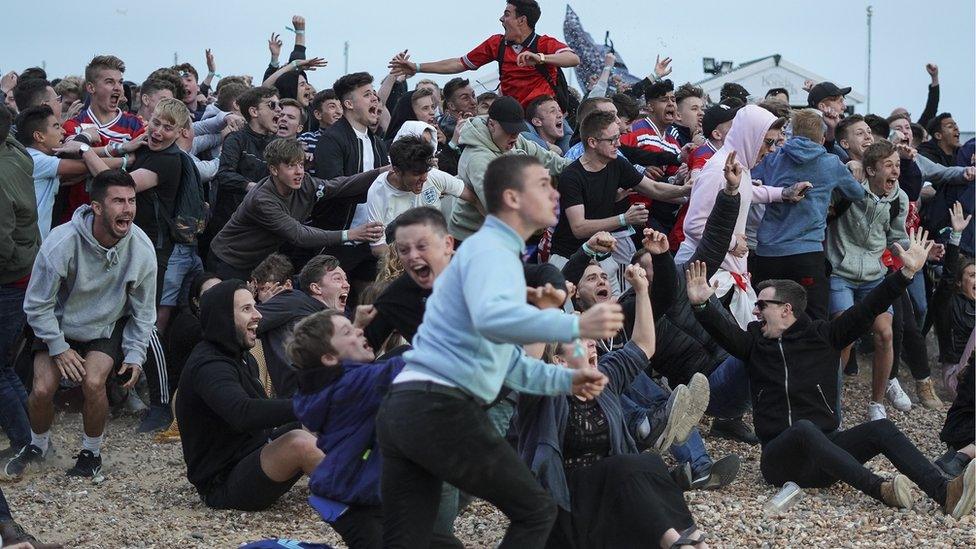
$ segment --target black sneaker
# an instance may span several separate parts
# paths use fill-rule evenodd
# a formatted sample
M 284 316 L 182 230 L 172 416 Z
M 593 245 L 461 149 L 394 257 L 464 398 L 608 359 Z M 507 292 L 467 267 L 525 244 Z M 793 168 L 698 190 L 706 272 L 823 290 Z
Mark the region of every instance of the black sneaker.
M 102 464 L 101 456 L 95 456 L 90 450 L 82 450 L 76 457 L 76 465 L 67 471 L 67 476 L 86 477 L 93 478 L 99 474 Z
M 3 477 L 7 480 L 20 480 L 23 476 L 31 463 L 44 462 L 44 454 L 40 448 L 32 444 L 28 444 L 23 447 L 10 459 L 5 464 L 3 470 Z
M 852 347 L 852 352 L 851 350 L 850 356 L 847 362 L 844 366 L 843 371 L 844 375 L 850 377 L 858 375 L 859 369 L 857 359 L 857 349 Z
M 737 476 L 740 467 L 741 461 L 738 455 L 731 454 L 713 463 L 710 468 L 700 474 L 694 474 L 691 483 L 691 489 L 696 490 L 700 489 L 709 490 L 719 489 L 732 483 Z
M 710 435 L 728 439 L 744 443 L 751 445 L 755 445 L 759 443 L 758 439 L 751 429 L 744 423 L 741 417 L 729 419 L 715 418 L 712 423 Z
M 688 491 L 692 489 L 692 472 L 690 462 L 686 462 L 675 466 L 669 471 L 670 475 L 678 487 L 684 492 Z
M 970 460 L 969 456 L 961 452 L 957 452 L 950 450 L 935 462 L 935 463 L 944 473 L 949 479 L 954 479 L 963 473 Z
M 136 432 L 143 433 L 152 432 L 167 428 L 172 423 L 173 417 L 169 407 L 164 405 L 152 405 L 145 414 Z

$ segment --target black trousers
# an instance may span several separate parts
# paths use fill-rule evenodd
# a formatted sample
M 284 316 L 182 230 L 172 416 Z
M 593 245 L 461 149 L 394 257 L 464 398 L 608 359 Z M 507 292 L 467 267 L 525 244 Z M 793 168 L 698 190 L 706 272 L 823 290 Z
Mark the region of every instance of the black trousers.
M 826 487 L 841 481 L 875 498 L 880 500 L 880 486 L 883 479 L 862 465 L 879 454 L 884 454 L 900 473 L 904 474 L 940 505 L 945 503 L 947 482 L 938 468 L 933 465 L 889 419 L 882 419 L 859 425 L 850 429 L 827 434 L 808 420 L 800 420 L 763 446 L 760 467 L 765 481 L 778 486 L 790 480 L 802 487 Z
M 342 538 L 343 542 L 351 549 L 383 549 L 383 514 L 380 506 L 351 506 L 331 525 Z
M 925 379 L 932 374 L 928 363 L 927 347 L 914 313 L 914 307 L 907 291 L 903 291 L 901 295 L 893 304 L 893 319 L 892 324 L 894 359 L 890 379 L 897 377 L 900 359 L 903 358 L 915 380 Z
M 223 280 L 238 279 L 248 283 L 250 277 L 251 270 L 239 269 L 228 264 L 219 258 L 211 250 L 208 255 L 206 263 L 207 268 Z
M 823 252 L 811 252 L 807 253 L 778 257 L 750 256 L 751 262 L 750 266 L 753 286 L 756 287 L 762 281 L 772 279 L 781 279 L 792 280 L 800 284 L 807 290 L 807 302 L 806 313 L 813 319 L 828 320 L 829 290 L 829 281 L 826 268 L 826 259 Z
M 974 366 L 971 361 L 958 376 L 957 395 L 947 413 L 943 428 L 940 433 L 940 439 L 953 449 L 957 451 L 974 442 L 974 438 L 976 431 L 976 393 L 976 376 L 974 376 Z
M 442 480 L 465 492 L 492 503 L 510 519 L 510 525 L 499 547 L 525 549 L 544 546 L 556 515 L 556 505 L 513 449 L 498 433 L 479 404 L 472 399 L 422 391 L 395 391 L 395 385 L 382 404 L 377 417 L 377 429 L 383 460 L 381 488 L 384 519 L 384 548 L 412 548 L 429 546 L 441 494 Z

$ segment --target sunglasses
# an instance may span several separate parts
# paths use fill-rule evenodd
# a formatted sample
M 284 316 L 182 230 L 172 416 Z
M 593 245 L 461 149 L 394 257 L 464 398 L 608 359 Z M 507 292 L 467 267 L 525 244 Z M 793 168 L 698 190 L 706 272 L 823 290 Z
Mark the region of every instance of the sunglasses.
M 764 139 L 764 145 L 771 148 L 772 147 L 777 143 L 777 139 Z
M 756 301 L 756 306 L 758 310 L 762 311 L 768 306 L 773 304 L 778 305 L 784 305 L 785 302 L 777 300 L 763 300 L 761 299 Z

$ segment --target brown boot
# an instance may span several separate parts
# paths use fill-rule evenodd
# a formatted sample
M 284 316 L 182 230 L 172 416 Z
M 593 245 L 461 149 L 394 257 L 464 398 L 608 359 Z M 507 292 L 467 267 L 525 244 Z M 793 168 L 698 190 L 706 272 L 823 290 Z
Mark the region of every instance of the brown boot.
M 909 479 L 903 475 L 897 474 L 892 480 L 883 482 L 881 486 L 881 498 L 884 503 L 889 506 L 898 508 L 911 509 L 914 503 L 914 499 L 912 495 Z
M 931 377 L 926 377 L 928 378 L 916 381 L 916 394 L 921 404 L 926 408 L 934 410 L 941 410 L 944 405 L 940 398 L 936 395 Z
M 39 542 L 31 535 L 22 529 L 23 528 L 13 520 L 9 520 L 0 522 L 0 537 L 4 546 L 11 545 L 15 545 L 22 542 L 29 542 L 34 549 L 61 549 L 63 545 L 57 544 L 47 544 Z
M 946 500 L 944 508 L 945 513 L 952 515 L 956 520 L 973 511 L 976 500 L 976 460 L 972 460 L 966 467 L 963 474 L 948 482 L 946 490 Z

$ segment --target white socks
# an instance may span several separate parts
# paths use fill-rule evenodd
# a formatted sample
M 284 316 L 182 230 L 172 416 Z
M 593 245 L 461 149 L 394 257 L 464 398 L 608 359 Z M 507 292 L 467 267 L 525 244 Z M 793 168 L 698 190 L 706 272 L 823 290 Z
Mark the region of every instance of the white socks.
M 83 434 L 82 445 L 83 450 L 91 451 L 95 457 L 100 456 L 100 448 L 103 442 L 104 434 L 96 437 L 90 437 L 86 434 Z
M 40 434 L 31 431 L 31 444 L 37 447 L 42 451 L 42 455 L 46 455 L 49 446 L 50 438 L 50 430 Z

